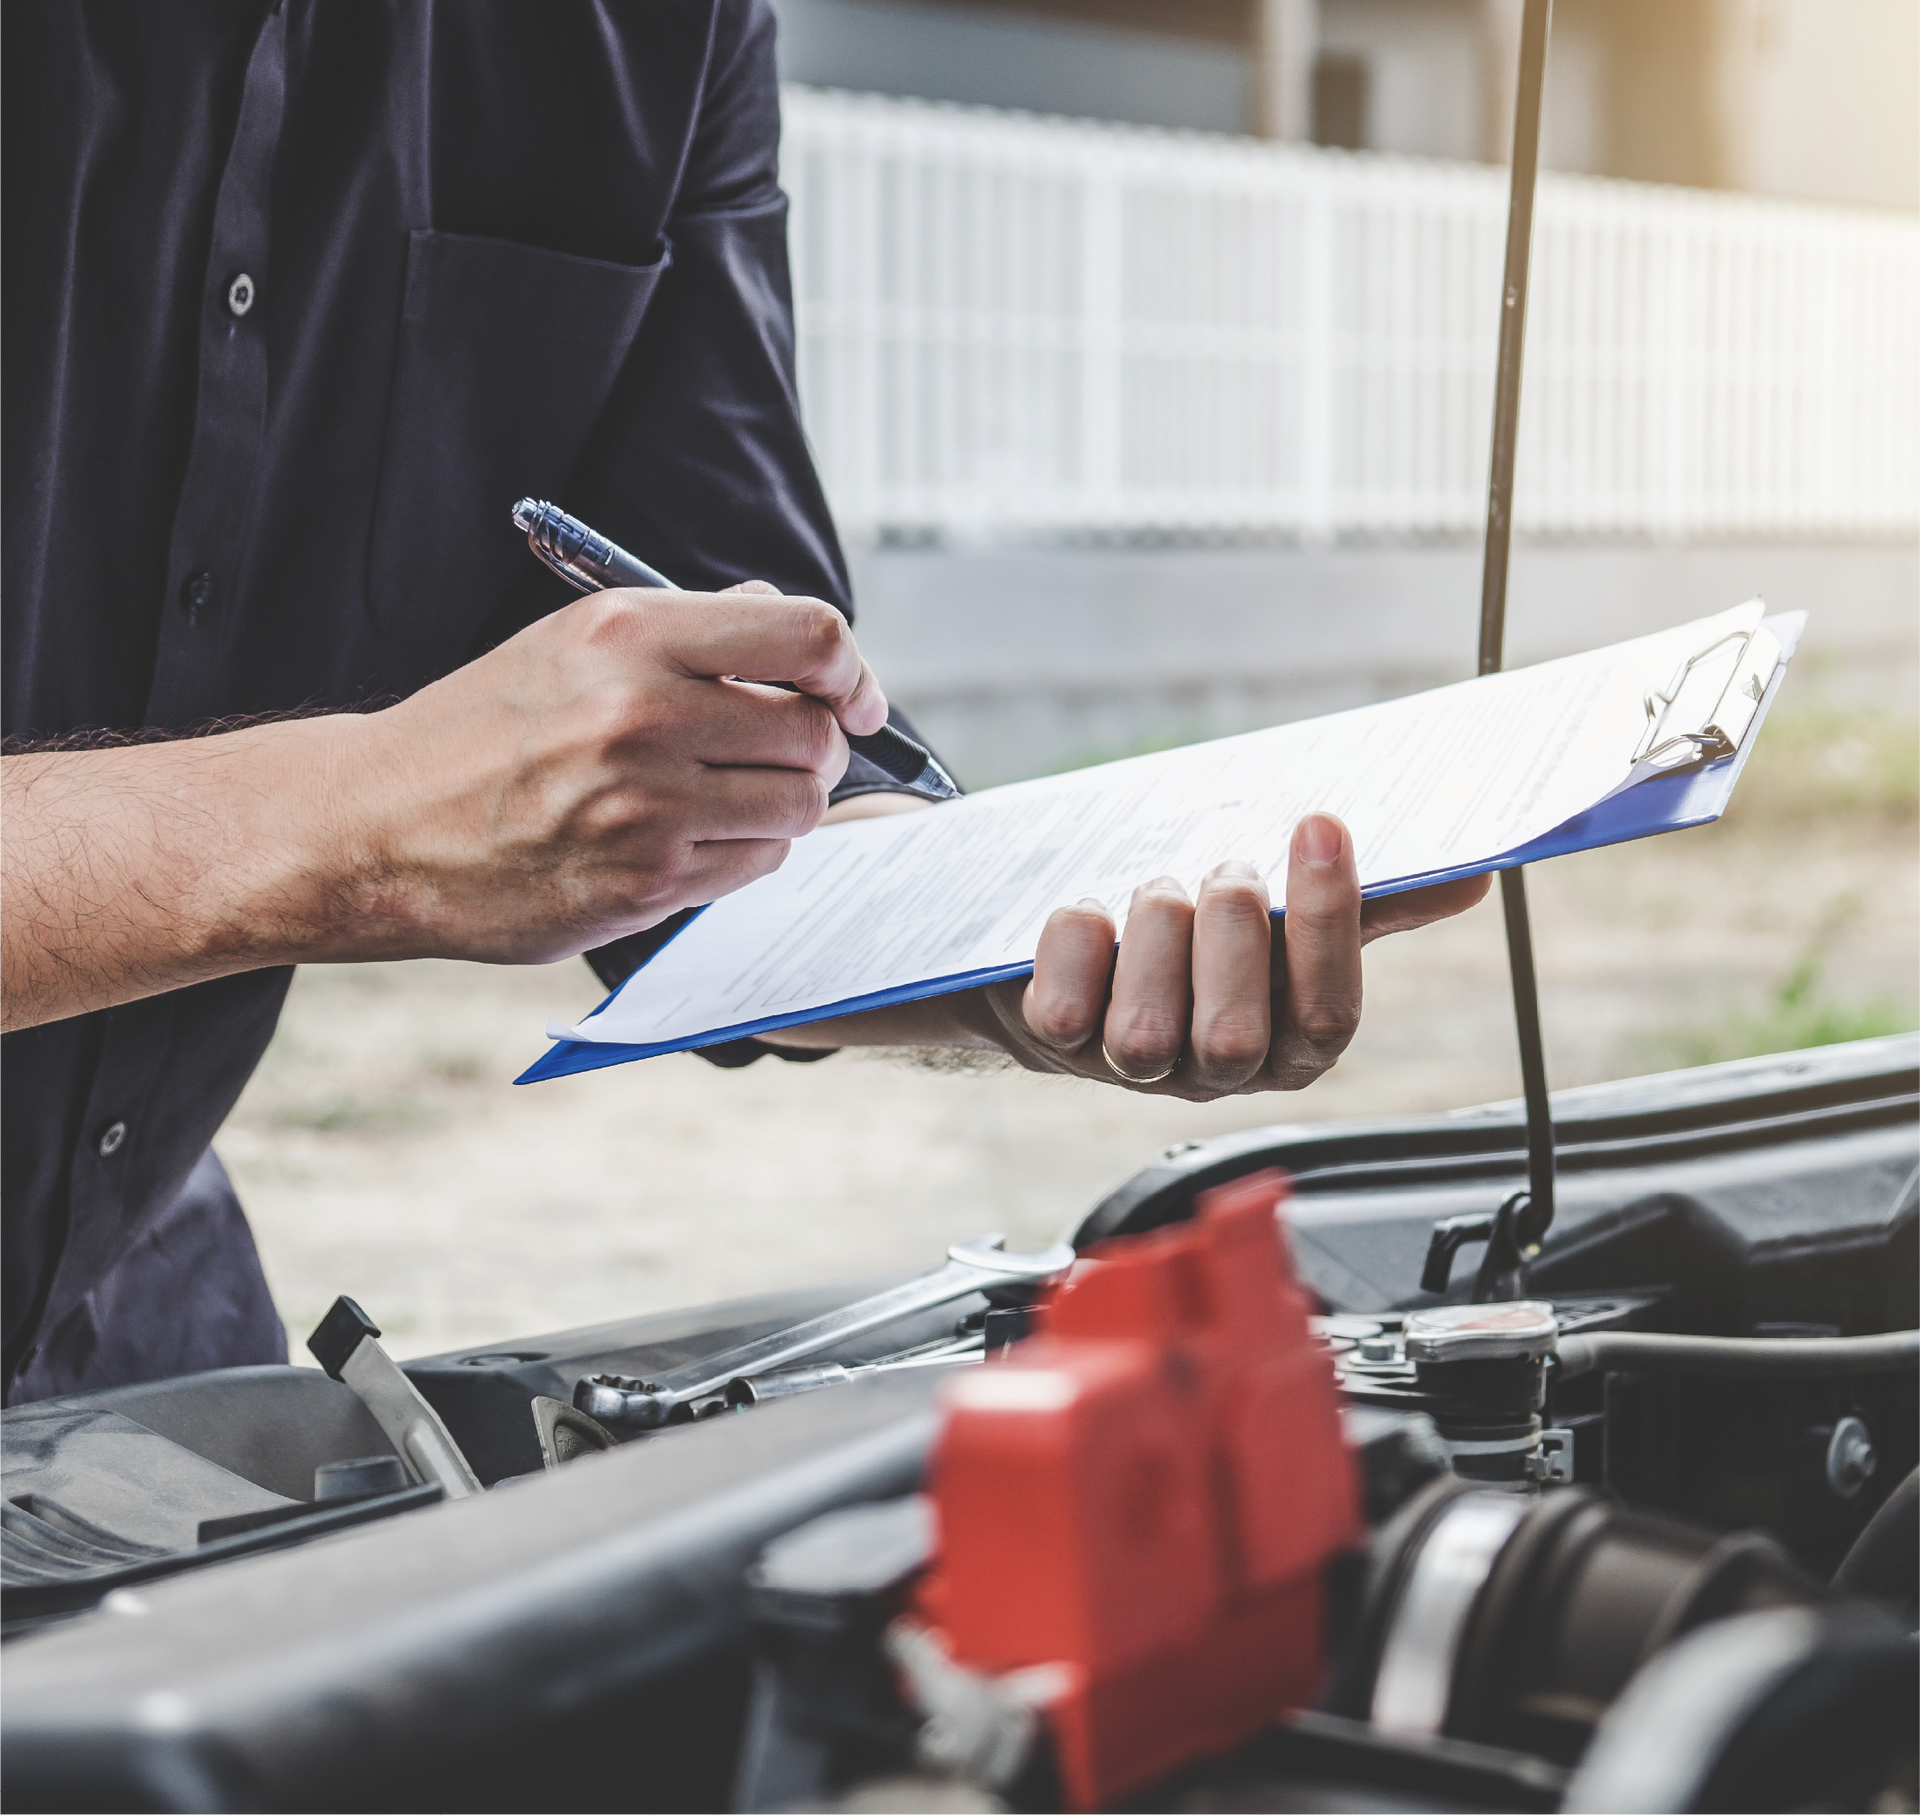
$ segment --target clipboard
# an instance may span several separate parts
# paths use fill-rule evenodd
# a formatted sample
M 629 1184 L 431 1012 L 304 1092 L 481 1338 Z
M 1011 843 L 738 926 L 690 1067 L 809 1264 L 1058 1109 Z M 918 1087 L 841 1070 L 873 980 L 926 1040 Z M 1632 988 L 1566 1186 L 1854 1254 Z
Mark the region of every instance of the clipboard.
M 1804 611 L 1765 618 L 1751 629 L 1720 636 L 1682 660 L 1669 682 L 1645 695 L 1646 724 L 1633 753 L 1629 776 L 1603 799 L 1532 841 L 1486 862 L 1429 871 L 1362 888 L 1369 899 L 1709 823 L 1723 815 L 1805 626 Z M 639 1046 L 561 1038 L 514 1081 L 525 1084 L 777 1031 L 781 1028 L 1030 976 L 1031 961 L 941 977 L 933 982 L 840 1001 L 817 1012 L 751 1021 L 693 1038 Z

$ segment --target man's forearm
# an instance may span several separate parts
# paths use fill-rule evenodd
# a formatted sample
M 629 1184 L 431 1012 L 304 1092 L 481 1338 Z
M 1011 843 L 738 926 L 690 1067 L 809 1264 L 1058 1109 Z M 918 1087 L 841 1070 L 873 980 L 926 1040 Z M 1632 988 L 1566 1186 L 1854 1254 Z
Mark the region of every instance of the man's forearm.
M 764 596 L 610 592 L 579 600 L 385 711 L 290 720 L 220 735 L 100 751 L 25 754 L 0 761 L 0 982 L 7 1028 L 30 1026 L 245 970 L 283 963 L 441 956 L 514 963 L 554 960 L 649 926 L 687 905 L 714 900 L 777 867 L 793 838 L 811 831 L 848 756 L 840 719 L 857 735 L 883 722 L 886 705 L 840 614 L 824 603 Z
M 309 718 L 207 738 L 95 751 L 21 754 L 0 760 L 0 996 L 7 1030 L 30 1026 L 232 973 L 314 956 L 373 902 L 353 899 L 361 883 L 329 820 L 338 761 L 357 721 Z

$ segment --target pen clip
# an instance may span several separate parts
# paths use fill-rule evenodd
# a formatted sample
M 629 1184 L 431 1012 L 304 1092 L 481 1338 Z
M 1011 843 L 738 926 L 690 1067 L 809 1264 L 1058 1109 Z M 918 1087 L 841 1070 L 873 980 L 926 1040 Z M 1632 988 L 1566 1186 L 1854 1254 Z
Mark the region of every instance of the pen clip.
M 543 564 L 583 592 L 597 590 L 606 583 L 598 579 L 589 564 L 576 565 L 583 553 L 592 561 L 594 536 L 587 526 L 552 504 L 540 499 L 523 498 L 513 506 L 512 521 L 526 533 L 530 549 Z
M 543 500 L 524 497 L 515 504 L 511 514 L 515 525 L 527 533 L 530 548 L 543 563 L 585 593 L 624 586 L 677 592 L 678 588 L 662 574 L 561 508 Z

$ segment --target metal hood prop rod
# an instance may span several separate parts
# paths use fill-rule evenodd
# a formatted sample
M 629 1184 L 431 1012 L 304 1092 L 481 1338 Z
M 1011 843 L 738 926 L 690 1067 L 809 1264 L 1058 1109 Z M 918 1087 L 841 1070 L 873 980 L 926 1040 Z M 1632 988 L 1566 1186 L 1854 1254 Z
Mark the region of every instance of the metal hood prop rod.
M 1511 162 L 1510 207 L 1503 282 L 1480 624 L 1478 674 L 1486 675 L 1502 669 L 1514 474 L 1521 389 L 1532 226 L 1551 0 L 1525 0 Z M 1523 1081 L 1528 1155 L 1528 1189 L 1508 1199 L 1496 1216 L 1474 1293 L 1476 1301 L 1524 1296 L 1526 1268 L 1555 1216 L 1555 1147 L 1523 869 L 1504 870 L 1499 877 Z

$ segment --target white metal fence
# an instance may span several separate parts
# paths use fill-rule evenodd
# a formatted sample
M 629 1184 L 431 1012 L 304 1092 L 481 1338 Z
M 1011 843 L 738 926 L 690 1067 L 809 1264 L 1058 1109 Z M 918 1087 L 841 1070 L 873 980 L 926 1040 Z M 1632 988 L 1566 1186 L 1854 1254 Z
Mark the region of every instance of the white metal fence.
M 1503 171 L 789 88 L 782 179 L 790 192 L 802 392 L 809 428 L 844 533 L 1040 534 L 1418 535 L 1475 533 L 1482 523 L 1506 197 Z M 1920 526 L 1920 221 L 1901 216 L 1551 175 L 1539 195 L 1515 519 L 1533 533 L 1591 536 L 1883 536 Z

